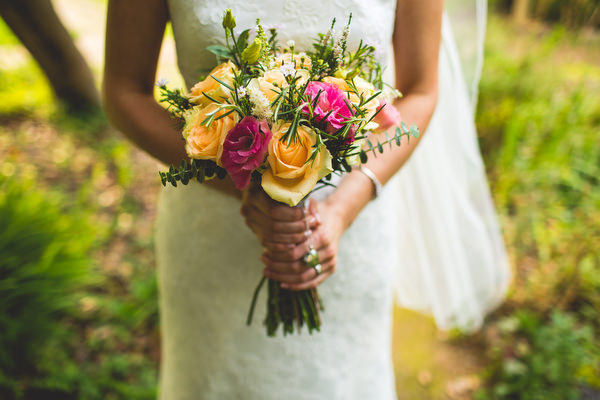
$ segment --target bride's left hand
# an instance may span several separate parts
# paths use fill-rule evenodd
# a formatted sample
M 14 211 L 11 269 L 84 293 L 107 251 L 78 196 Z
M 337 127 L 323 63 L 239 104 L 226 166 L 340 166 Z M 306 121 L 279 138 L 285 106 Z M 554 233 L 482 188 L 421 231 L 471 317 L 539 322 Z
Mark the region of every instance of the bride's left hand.
M 262 259 L 266 266 L 262 273 L 269 278 L 281 282 L 281 287 L 290 290 L 303 290 L 316 287 L 335 272 L 337 268 L 337 261 L 338 245 L 344 229 L 341 218 L 337 215 L 335 207 L 326 202 L 318 202 L 311 199 L 309 205 L 309 215 L 315 216 L 321 223 L 311 230 L 309 237 L 294 246 L 283 250 L 266 247 Z M 311 244 L 317 250 L 321 267 L 320 273 L 314 268 L 307 266 L 303 258 L 309 250 Z M 283 232 L 274 231 L 275 237 Z

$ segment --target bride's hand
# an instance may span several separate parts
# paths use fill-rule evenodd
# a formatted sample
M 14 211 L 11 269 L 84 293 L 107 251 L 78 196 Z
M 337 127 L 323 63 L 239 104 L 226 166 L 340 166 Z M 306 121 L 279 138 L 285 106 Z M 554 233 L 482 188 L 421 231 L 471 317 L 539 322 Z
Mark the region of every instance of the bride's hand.
M 344 230 L 342 220 L 336 213 L 336 208 L 326 202 L 318 203 L 312 199 L 309 208 L 309 215 L 313 215 L 322 222 L 313 229 L 309 238 L 298 244 L 283 251 L 274 251 L 267 246 L 261 260 L 267 265 L 263 272 L 268 278 L 281 282 L 281 287 L 290 290 L 302 290 L 314 288 L 336 271 L 338 244 Z M 305 254 L 309 251 L 310 244 L 317 250 L 321 267 L 320 273 L 314 268 L 307 266 L 303 259 Z M 282 233 L 275 232 L 275 238 Z
M 315 229 L 319 224 L 318 216 L 308 213 L 305 220 L 303 211 L 299 208 L 290 207 L 269 198 L 259 186 L 253 185 L 243 192 L 241 212 L 245 219 L 246 224 L 257 236 L 262 246 L 270 252 L 287 251 L 296 247 L 296 245 L 305 241 L 307 237 L 307 221 L 309 229 Z

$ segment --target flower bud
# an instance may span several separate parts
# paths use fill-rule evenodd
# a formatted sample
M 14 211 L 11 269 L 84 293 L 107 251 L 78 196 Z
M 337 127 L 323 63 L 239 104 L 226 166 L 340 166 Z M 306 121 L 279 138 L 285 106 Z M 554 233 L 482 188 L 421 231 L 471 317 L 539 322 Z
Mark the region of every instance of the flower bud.
M 346 80 L 348 72 L 345 68 L 341 67 L 337 69 L 334 74 L 334 77 L 342 79 Z
M 253 64 L 257 62 L 261 54 L 261 45 L 260 40 L 256 39 L 243 50 L 241 55 L 243 60 L 249 64 Z
M 235 18 L 233 16 L 231 9 L 227 9 L 223 18 L 223 20 L 222 24 L 225 29 L 231 29 L 235 28 L 236 24 Z

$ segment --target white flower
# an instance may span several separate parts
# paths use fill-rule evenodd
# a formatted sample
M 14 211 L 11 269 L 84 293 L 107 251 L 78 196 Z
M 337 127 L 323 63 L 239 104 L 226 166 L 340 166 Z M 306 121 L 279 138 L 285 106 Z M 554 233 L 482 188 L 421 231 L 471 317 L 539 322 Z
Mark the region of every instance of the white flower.
M 250 101 L 253 105 L 252 110 L 252 114 L 259 120 L 268 120 L 272 118 L 273 112 L 271 108 L 270 103 L 266 96 L 262 93 L 258 87 L 256 82 L 252 81 L 247 88 L 247 93 L 249 97 Z
M 279 69 L 280 72 L 286 77 L 291 75 L 294 74 L 295 70 L 294 64 L 292 63 L 284 63 Z
M 339 64 L 341 60 L 340 59 L 342 52 L 342 47 L 340 42 L 338 41 L 334 47 L 333 50 L 334 59 L 335 58 L 337 63 Z
M 169 83 L 168 82 L 166 79 L 162 78 L 156 82 L 156 86 L 160 88 L 165 86 Z
M 293 48 L 295 45 L 295 41 L 293 40 L 288 40 L 287 45 L 289 48 Z
M 245 97 L 247 94 L 247 89 L 244 87 L 239 87 L 237 90 L 238 97 Z

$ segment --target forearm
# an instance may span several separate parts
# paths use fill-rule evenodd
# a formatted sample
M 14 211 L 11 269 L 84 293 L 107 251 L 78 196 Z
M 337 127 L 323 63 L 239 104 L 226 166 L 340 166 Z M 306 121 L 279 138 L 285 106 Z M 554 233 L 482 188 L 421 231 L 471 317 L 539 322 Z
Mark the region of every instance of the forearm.
M 437 91 L 432 90 L 428 92 L 409 94 L 399 100 L 394 104 L 400 112 L 405 122 L 410 125 L 414 123 L 418 126 L 421 133 L 419 138 L 404 136 L 400 146 L 396 146 L 391 149 L 386 148 L 383 154 L 378 154 L 376 158 L 371 152 L 369 159 L 366 165 L 375 175 L 382 185 L 386 184 L 402 167 L 410 157 L 420 141 L 427 128 L 436 105 Z M 373 197 L 375 193 L 374 185 L 368 177 L 358 170 L 354 170 L 346 176 L 337 188 L 328 198 L 326 202 L 333 205 L 343 224 L 344 229 L 348 228 L 361 211 Z
M 137 145 L 154 157 L 166 164 L 179 165 L 182 159 L 187 159 L 181 133 L 177 128 L 176 120 L 172 119 L 169 113 L 158 104 L 153 96 L 156 67 L 165 28 L 169 18 L 167 3 L 163 0 L 111 0 L 108 5 L 104 78 L 103 85 L 104 105 L 108 116 L 112 123 Z M 221 180 L 214 179 L 204 183 L 228 194 L 241 197 L 230 179 Z
M 181 133 L 177 125 L 177 121 L 171 117 L 170 113 L 159 105 L 151 94 L 129 90 L 112 84 L 109 80 L 104 86 L 104 101 L 106 111 L 113 125 L 123 133 L 140 148 L 164 164 L 178 166 L 182 160 L 187 158 Z M 204 183 L 229 195 L 240 197 L 240 192 L 236 189 L 229 178 L 223 180 L 213 179 Z

